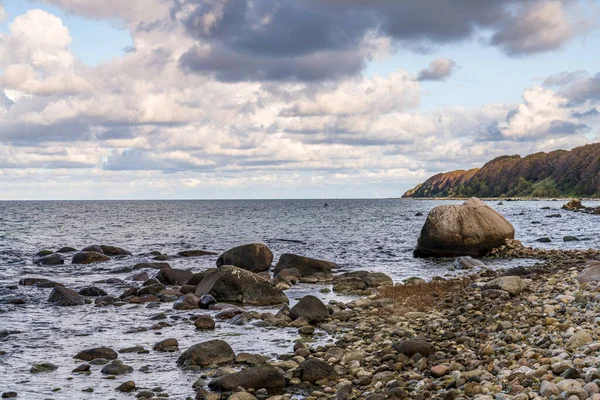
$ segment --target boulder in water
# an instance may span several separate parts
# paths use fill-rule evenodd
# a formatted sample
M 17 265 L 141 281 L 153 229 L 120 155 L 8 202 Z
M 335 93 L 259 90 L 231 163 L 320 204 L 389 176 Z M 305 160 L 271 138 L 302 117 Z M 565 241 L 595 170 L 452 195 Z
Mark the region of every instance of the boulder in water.
M 212 255 L 217 255 L 217 253 L 209 251 L 203 250 L 185 250 L 177 253 L 178 256 L 185 257 L 196 257 Z
M 415 256 L 428 257 L 454 257 L 468 255 L 475 257 L 480 257 L 485 255 L 493 249 L 503 245 L 507 239 L 514 239 L 514 228 L 508 221 L 493 209 L 477 198 L 471 198 L 459 205 L 444 205 L 435 207 L 429 214 L 419 237 Z
M 263 389 L 277 389 L 285 387 L 286 384 L 284 375 L 280 369 L 270 366 L 258 366 L 245 369 L 235 373 L 225 375 L 213 380 L 209 383 L 209 387 L 214 390 L 225 391 L 232 391 L 239 387 L 246 389 L 252 389 L 256 390 Z
M 110 348 L 106 347 L 100 347 L 96 348 L 92 348 L 84 350 L 80 352 L 74 356 L 75 359 L 79 359 L 85 361 L 91 361 L 96 359 L 100 359 L 113 360 L 118 358 L 117 352 Z
M 246 305 L 255 305 L 259 306 L 286 303 L 289 301 L 287 297 L 281 290 L 276 288 L 267 280 L 249 271 L 230 265 L 220 266 L 217 271 L 209 275 L 197 286 L 195 294 L 198 296 L 211 295 L 218 302 L 229 302 L 240 303 Z
M 140 263 L 136 264 L 133 266 L 133 270 L 146 269 L 157 269 L 159 270 L 167 268 L 171 268 L 170 264 L 169 264 L 165 262 L 151 262 L 149 263 Z
M 64 264 L 64 259 L 60 254 L 54 253 L 55 254 L 46 255 L 41 257 L 34 260 L 34 263 L 44 265 L 60 265 Z
M 381 286 L 393 286 L 393 280 L 387 275 L 380 272 L 358 271 L 353 271 L 334 276 L 333 281 L 333 291 L 341 293 L 352 293 L 361 292 L 365 290 L 377 288 Z
M 66 253 L 75 252 L 78 250 L 72 247 L 66 246 L 64 247 L 63 247 L 58 250 L 57 249 L 57 253 Z
M 253 244 L 248 244 L 236 247 L 228 250 L 219 256 L 216 263 L 217 267 L 220 267 L 226 265 L 232 265 L 245 270 L 256 273 L 266 271 L 270 269 L 273 258 L 273 254 L 266 244 L 255 243 Z
M 56 286 L 52 291 L 47 301 L 50 302 L 57 306 L 76 306 L 85 304 L 85 299 L 80 295 L 76 292 L 63 286 Z
M 186 283 L 193 275 L 191 271 L 180 269 L 169 268 L 160 269 L 160 270 L 156 277 L 157 280 L 164 284 L 171 285 L 182 285 Z
M 453 263 L 453 267 L 458 270 L 468 270 L 476 268 L 482 268 L 484 269 L 488 267 L 481 261 L 473 258 L 469 256 L 457 257 Z
M 178 310 L 184 310 L 199 309 L 199 303 L 200 299 L 195 295 L 191 293 L 189 293 L 179 297 L 173 304 L 173 309 Z
M 322 301 L 316 297 L 311 295 L 307 295 L 301 299 L 298 303 L 291 308 L 289 316 L 294 320 L 305 317 L 310 323 L 319 323 L 324 321 L 330 317 L 329 311 Z
M 81 289 L 80 289 L 78 293 L 83 296 L 96 297 L 105 296 L 108 294 L 103 289 L 93 286 L 88 286 Z
M 73 256 L 72 263 L 75 264 L 88 264 L 109 261 L 110 257 L 98 252 L 90 251 L 84 251 L 78 253 Z
M 196 344 L 192 346 L 182 353 L 178 359 L 177 364 L 185 367 L 194 365 L 202 367 L 213 364 L 221 364 L 231 362 L 235 360 L 235 354 L 227 342 L 218 339 Z
M 330 274 L 332 270 L 338 268 L 337 264 L 329 261 L 321 260 L 288 253 L 281 255 L 273 273 L 276 275 L 285 269 L 295 268 L 300 273 L 301 277 L 307 277 L 322 274 Z
M 563 209 L 573 211 L 585 208 L 583 205 L 581 200 L 576 198 L 572 198 L 569 202 L 562 206 Z

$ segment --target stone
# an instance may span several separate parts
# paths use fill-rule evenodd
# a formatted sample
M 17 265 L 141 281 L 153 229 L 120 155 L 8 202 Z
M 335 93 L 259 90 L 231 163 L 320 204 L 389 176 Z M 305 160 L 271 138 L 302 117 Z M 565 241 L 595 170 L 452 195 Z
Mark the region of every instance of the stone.
M 574 333 L 567 341 L 564 347 L 569 350 L 576 350 L 582 346 L 593 342 L 593 338 L 591 337 L 590 333 L 584 330 L 581 330 Z
M 330 317 L 329 311 L 322 301 L 316 297 L 311 295 L 307 295 L 301 299 L 298 303 L 291 308 L 290 313 L 290 317 L 294 320 L 304 317 L 311 323 L 319 323 L 324 321 Z
M 217 302 L 212 295 L 204 295 L 200 297 L 200 308 L 204 309 L 208 309 L 211 306 L 218 303 Z
M 256 273 L 266 271 L 268 271 L 273 260 L 273 254 L 266 244 L 255 243 L 253 244 L 247 244 L 230 249 L 223 253 L 219 256 L 216 263 L 217 267 L 228 265 L 232 265 L 245 270 Z
M 107 245 L 100 245 L 100 247 L 105 255 L 114 256 L 131 255 L 131 252 L 119 247 Z
M 127 381 L 118 386 L 116 389 L 118 391 L 127 393 L 128 392 L 134 391 L 136 389 L 136 385 L 134 381 Z
M 24 278 L 19 281 L 19 285 L 28 286 L 34 286 L 42 288 L 53 288 L 59 286 L 65 286 L 60 283 L 49 280 L 45 278 Z
M 118 358 L 118 353 L 112 349 L 107 347 L 98 347 L 96 348 L 92 348 L 84 350 L 78 353 L 73 358 L 78 359 L 85 361 L 91 361 L 97 359 L 114 360 Z
M 179 350 L 178 343 L 177 339 L 172 338 L 168 338 L 161 341 L 157 343 L 153 346 L 153 350 L 161 352 L 173 352 Z
M 193 274 L 191 271 L 179 269 L 169 268 L 160 269 L 160 272 L 156 275 L 156 279 L 162 283 L 166 285 L 183 285 L 191 278 Z
M 455 257 L 468 255 L 474 257 L 480 257 L 485 255 L 495 248 L 502 246 L 507 239 L 514 239 L 514 228 L 506 219 L 482 201 L 476 198 L 471 198 L 460 205 L 443 205 L 435 207 L 429 214 L 420 234 L 414 256 L 429 257 Z
M 209 387 L 214 390 L 227 391 L 231 391 L 239 387 L 246 389 L 277 389 L 284 388 L 286 384 L 284 375 L 280 369 L 270 366 L 258 366 L 247 368 L 238 372 L 222 376 L 209 382 Z
M 197 296 L 191 293 L 189 293 L 179 297 L 173 304 L 173 309 L 178 310 L 187 310 L 198 309 L 200 300 Z
M 167 289 L 165 285 L 161 283 L 153 283 L 151 284 L 142 286 L 141 288 L 137 290 L 137 296 L 151 295 L 155 295 L 162 291 L 162 290 Z
M 285 269 L 296 269 L 299 273 L 301 277 L 308 277 L 320 274 L 330 274 L 333 270 L 338 268 L 338 265 L 332 262 L 302 256 L 289 253 L 286 253 L 281 255 L 275 268 L 274 271 L 275 276 Z
M 203 250 L 184 250 L 177 253 L 177 255 L 181 257 L 196 257 L 212 255 L 217 255 L 217 253 L 209 251 Z
M 109 261 L 111 258 L 101 253 L 90 251 L 86 251 L 84 252 L 80 252 L 74 255 L 72 260 L 72 264 L 87 264 L 103 262 Z
M 380 272 L 358 271 L 353 271 L 337 275 L 333 277 L 333 291 L 338 292 L 345 293 L 364 290 L 370 288 L 377 288 L 381 286 L 393 286 L 393 280 L 387 275 Z
M 79 294 L 83 296 L 94 297 L 106 296 L 108 294 L 103 289 L 93 286 L 89 286 L 83 288 L 78 291 Z
M 118 360 L 113 360 L 101 369 L 101 373 L 107 375 L 121 375 L 131 373 L 133 372 L 133 367 L 124 364 Z
M 583 205 L 581 200 L 576 198 L 572 198 L 569 202 L 562 206 L 562 209 L 573 211 L 585 208 Z
M 196 318 L 194 322 L 195 327 L 200 330 L 211 330 L 215 329 L 215 322 L 213 318 L 209 315 L 201 315 Z
M 59 367 L 52 363 L 47 362 L 43 362 L 43 363 L 34 364 L 30 369 L 30 373 L 34 374 L 39 373 L 52 372 L 58 369 L 58 368 Z
M 56 254 L 51 254 L 43 256 L 34 260 L 34 263 L 44 265 L 60 265 L 64 264 L 65 261 L 63 257 L 59 254 L 54 253 Z
M 591 261 L 586 263 L 586 268 L 579 274 L 577 278 L 579 282 L 593 282 L 600 281 L 600 261 Z
M 85 299 L 80 295 L 76 292 L 72 290 L 62 286 L 56 286 L 52 291 L 47 301 L 57 306 L 76 306 L 85 304 Z
M 480 268 L 484 269 L 488 267 L 481 261 L 476 259 L 475 259 L 470 256 L 457 257 L 453 263 L 453 267 L 458 270 L 468 270 L 476 268 Z
M 164 269 L 171 268 L 170 264 L 169 264 L 165 262 L 150 262 L 148 263 L 140 263 L 136 264 L 133 266 L 133 270 L 146 269 L 155 269 L 159 270 Z
M 235 360 L 235 354 L 227 342 L 218 339 L 196 344 L 192 346 L 182 353 L 178 359 L 177 364 L 185 367 L 194 365 L 202 367 L 213 364 L 221 364 L 231 362 Z
M 580 239 L 574 236 L 564 236 L 563 239 L 564 243 L 565 242 L 580 241 Z
M 195 294 L 201 296 L 209 294 L 218 302 L 227 302 L 240 303 L 244 305 L 252 305 L 259 306 L 280 304 L 289 302 L 287 296 L 279 289 L 271 285 L 269 281 L 249 271 L 233 266 L 221 266 L 217 271 L 209 275 L 197 286 Z
M 431 375 L 437 378 L 447 375 L 449 373 L 450 369 L 447 365 L 443 365 L 441 364 L 435 366 L 430 369 Z
M 492 280 L 486 283 L 483 288 L 486 289 L 497 289 L 505 291 L 514 296 L 519 294 L 523 292 L 527 287 L 525 281 L 521 278 L 517 276 L 504 276 Z
M 226 400 L 256 400 L 257 398 L 251 394 L 247 392 L 237 392 L 228 397 L 228 399 Z
M 410 339 L 402 342 L 394 346 L 398 352 L 407 356 L 407 357 L 411 357 L 416 354 L 420 354 L 422 356 L 427 357 L 430 355 L 435 353 L 436 349 L 434 345 L 422 340 L 416 340 Z
M 267 361 L 267 357 L 258 354 L 246 353 L 239 353 L 236 357 L 235 362 L 239 364 L 243 364 L 258 365 L 265 364 Z
M 320 359 L 312 358 L 304 361 L 299 365 L 300 373 L 300 377 L 302 381 L 306 381 L 312 383 L 326 379 L 331 380 L 336 379 L 338 375 L 334 368 L 326 362 Z
M 6 392 L 2 393 L 2 398 L 5 399 L 13 398 L 17 398 L 18 394 L 17 392 L 11 391 L 10 392 Z
M 57 253 L 62 253 L 60 254 L 75 252 L 78 250 L 72 247 L 66 246 L 65 247 L 61 247 L 58 251 L 57 249 Z
M 281 270 L 275 274 L 275 279 L 280 280 L 281 280 L 294 284 L 298 283 L 300 281 L 301 275 L 297 268 L 286 268 Z

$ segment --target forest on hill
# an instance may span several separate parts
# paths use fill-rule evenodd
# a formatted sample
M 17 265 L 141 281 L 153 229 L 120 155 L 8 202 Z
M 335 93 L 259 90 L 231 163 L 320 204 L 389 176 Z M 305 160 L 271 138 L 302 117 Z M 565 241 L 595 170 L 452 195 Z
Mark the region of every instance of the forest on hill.
M 490 161 L 479 169 L 459 170 L 435 175 L 407 192 L 401 197 L 406 198 L 482 197 L 529 197 L 533 198 L 562 197 L 600 197 L 600 142 L 572 149 L 571 151 L 559 150 L 547 153 L 541 152 L 522 157 L 517 155 L 509 156 L 501 156 Z

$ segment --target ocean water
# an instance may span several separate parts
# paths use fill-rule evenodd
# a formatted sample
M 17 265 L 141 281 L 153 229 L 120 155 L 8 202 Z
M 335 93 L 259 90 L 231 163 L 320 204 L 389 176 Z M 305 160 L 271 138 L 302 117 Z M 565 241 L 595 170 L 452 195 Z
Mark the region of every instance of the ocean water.
M 26 277 L 46 277 L 76 289 L 110 278 L 126 279 L 129 273 L 115 273 L 116 269 L 149 260 L 151 250 L 173 255 L 184 249 L 203 249 L 219 252 L 244 243 L 261 242 L 268 244 L 277 258 L 287 252 L 334 261 L 344 270 L 366 270 L 384 272 L 398 282 L 409 276 L 429 277 L 448 275 L 452 260 L 415 259 L 412 255 L 420 230 L 430 209 L 437 205 L 457 202 L 441 201 L 385 199 L 379 200 L 149 201 L 0 202 L 0 298 L 23 297 L 28 303 L 19 306 L 0 304 L 0 392 L 14 390 L 26 399 L 101 399 L 126 397 L 113 389 L 130 378 L 143 388 L 163 387 L 174 399 L 193 397 L 191 386 L 199 374 L 182 371 L 174 365 L 179 353 L 158 353 L 151 350 L 153 344 L 168 337 L 178 338 L 181 351 L 195 343 L 216 338 L 227 340 L 237 352 L 255 352 L 274 357 L 290 352 L 297 335 L 296 329 L 271 329 L 247 325 L 239 328 L 220 321 L 215 332 L 197 332 L 188 319 L 204 311 L 173 311 L 170 302 L 154 306 L 136 305 L 97 308 L 92 305 L 63 308 L 50 306 L 46 301 L 51 289 L 17 286 L 19 279 Z M 528 245 L 546 248 L 600 248 L 600 217 L 559 210 L 564 201 L 506 201 L 501 205 L 489 202 L 515 226 L 516 238 Z M 122 354 L 118 358 L 135 368 L 134 373 L 112 380 L 105 380 L 96 365 L 88 377 L 70 373 L 79 363 L 72 358 L 79 350 L 103 345 L 118 349 L 140 344 L 150 350 L 149 354 Z M 36 266 L 32 261 L 40 249 L 57 249 L 63 246 L 81 248 L 93 244 L 117 245 L 131 251 L 134 255 L 105 263 L 86 266 L 71 265 L 69 259 L 63 266 Z M 198 272 L 215 265 L 216 256 L 177 259 L 169 261 L 174 268 L 188 268 Z M 325 285 L 298 285 L 286 293 L 292 302 L 306 294 L 315 294 L 324 300 L 349 298 L 318 292 Z M 31 364 L 49 360 L 60 367 L 56 372 L 32 375 L 29 371 Z M 163 311 L 171 327 L 135 333 L 125 333 L 138 328 L 148 328 L 158 322 L 149 318 Z M 491 262 L 492 268 L 531 264 L 531 259 Z M 115 284 L 97 284 L 111 295 L 119 295 L 124 289 Z M 318 332 L 316 340 L 324 342 L 332 340 L 325 332 Z M 582 241 L 562 242 L 565 235 L 577 236 Z M 551 237 L 551 243 L 535 243 L 539 237 Z M 94 387 L 94 393 L 81 392 L 88 387 Z M 548 218 L 549 214 L 560 214 L 561 218 Z M 599 206 L 600 202 L 587 202 L 591 206 Z

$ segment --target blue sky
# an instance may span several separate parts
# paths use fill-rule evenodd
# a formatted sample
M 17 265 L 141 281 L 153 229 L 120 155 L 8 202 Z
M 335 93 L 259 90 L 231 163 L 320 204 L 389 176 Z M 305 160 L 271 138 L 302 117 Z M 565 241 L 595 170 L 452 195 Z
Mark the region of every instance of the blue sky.
M 7 20 L 0 21 L 0 199 L 187 198 L 396 197 L 434 173 L 479 166 L 497 155 L 566 149 L 600 140 L 599 2 L 547 0 L 526 3 L 513 0 L 499 0 L 490 6 L 475 0 L 441 3 L 432 0 L 410 3 L 375 1 L 350 5 L 331 0 L 301 2 L 266 0 L 251 9 L 247 0 L 225 3 L 198 0 L 143 0 L 87 2 L 76 0 L 0 0 Z M 542 85 L 547 78 L 561 74 L 556 85 Z

